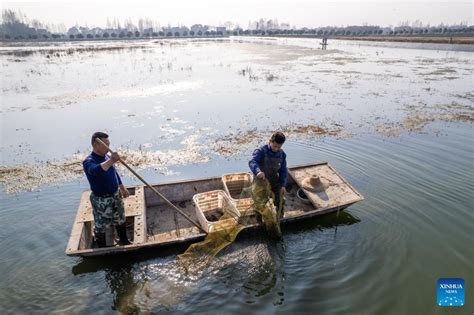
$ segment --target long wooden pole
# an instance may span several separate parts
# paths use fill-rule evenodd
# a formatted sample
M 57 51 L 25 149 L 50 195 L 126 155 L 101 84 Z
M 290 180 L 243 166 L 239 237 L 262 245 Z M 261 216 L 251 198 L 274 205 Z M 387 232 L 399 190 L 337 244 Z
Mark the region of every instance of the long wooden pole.
M 120 158 L 120 162 L 131 172 L 141 181 L 156 194 L 161 198 L 170 206 L 180 214 L 187 220 L 203 232 L 207 234 L 207 232 L 203 230 L 201 226 L 192 219 L 185 213 L 180 209 L 172 203 L 152 186 L 135 171 L 124 161 Z M 97 141 L 105 147 L 110 153 L 114 153 L 101 139 L 97 138 L 96 141 Z

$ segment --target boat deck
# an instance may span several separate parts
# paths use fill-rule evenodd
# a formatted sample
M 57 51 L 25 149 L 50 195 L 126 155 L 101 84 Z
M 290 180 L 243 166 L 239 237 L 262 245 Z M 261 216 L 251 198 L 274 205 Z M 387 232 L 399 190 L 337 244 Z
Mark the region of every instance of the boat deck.
M 93 248 L 93 219 L 92 210 L 89 199 L 90 190 L 83 193 L 66 251 L 66 255 L 77 256 L 92 256 L 126 252 L 148 247 L 156 247 L 185 242 L 191 243 L 203 239 L 206 235 L 189 222 L 168 205 L 148 187 L 142 186 L 129 188 L 130 196 L 124 200 L 127 223 L 127 233 L 133 244 L 125 246 L 119 246 L 115 243 L 114 228 L 107 229 L 107 244 L 112 247 L 98 248 Z M 284 207 L 285 211 L 281 223 L 308 218 L 326 213 L 340 210 L 364 198 L 332 168 L 327 162 L 290 168 Z M 224 190 L 224 184 L 220 177 L 212 177 L 203 179 L 154 185 L 157 190 L 186 213 L 190 217 L 197 222 L 196 210 L 192 199 L 195 194 L 215 190 Z M 316 173 L 325 184 L 326 189 L 319 193 L 310 192 L 303 189 L 309 200 L 305 202 L 296 196 L 303 179 Z M 261 225 L 255 216 L 249 216 L 247 228 L 257 227 Z

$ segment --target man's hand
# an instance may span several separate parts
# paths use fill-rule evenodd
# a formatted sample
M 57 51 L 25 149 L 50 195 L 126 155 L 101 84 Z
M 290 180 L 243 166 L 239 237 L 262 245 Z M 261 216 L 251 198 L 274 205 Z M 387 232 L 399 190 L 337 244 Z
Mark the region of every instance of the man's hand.
M 101 166 L 104 171 L 106 171 L 115 163 L 120 160 L 120 155 L 119 157 L 118 153 L 115 152 L 111 154 L 110 158 L 106 161 L 101 163 Z
M 120 157 L 118 153 L 116 152 L 115 152 L 111 154 L 110 158 L 113 162 L 114 163 L 120 160 Z
M 257 178 L 264 180 L 265 178 L 265 173 L 261 171 L 257 173 Z
M 122 197 L 125 198 L 129 197 L 129 195 L 130 195 L 128 191 L 125 187 L 124 185 L 120 185 L 120 189 Z
M 286 188 L 285 187 L 281 187 L 281 191 L 280 189 L 281 195 L 287 194 L 286 193 Z

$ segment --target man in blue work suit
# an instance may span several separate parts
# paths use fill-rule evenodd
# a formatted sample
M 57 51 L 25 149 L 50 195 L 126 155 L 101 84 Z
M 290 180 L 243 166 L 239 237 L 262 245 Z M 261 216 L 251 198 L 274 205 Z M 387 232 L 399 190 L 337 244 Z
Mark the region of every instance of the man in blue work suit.
M 83 168 L 90 185 L 92 192 L 90 196 L 90 200 L 93 210 L 95 239 L 98 247 L 106 247 L 105 231 L 107 226 L 114 224 L 119 238 L 119 245 L 127 245 L 131 244 L 126 235 L 126 230 L 124 204 L 122 198 L 128 198 L 129 192 L 122 183 L 121 179 L 114 166 L 115 163 L 120 160 L 120 156 L 114 152 L 109 158 L 107 148 L 96 139 L 101 139 L 108 147 L 110 144 L 107 133 L 97 132 L 92 135 L 91 142 L 93 150 L 83 161 Z
M 280 215 L 283 216 L 283 208 L 280 209 L 280 199 L 281 201 L 286 191 L 285 187 L 287 183 L 288 172 L 286 158 L 286 153 L 281 148 L 286 139 L 285 135 L 281 132 L 275 132 L 271 137 L 268 144 L 266 144 L 256 149 L 253 153 L 252 158 L 249 162 L 249 167 L 255 176 L 260 179 L 267 179 L 270 183 L 272 191 L 275 197 L 274 200 L 275 207 L 280 211 Z

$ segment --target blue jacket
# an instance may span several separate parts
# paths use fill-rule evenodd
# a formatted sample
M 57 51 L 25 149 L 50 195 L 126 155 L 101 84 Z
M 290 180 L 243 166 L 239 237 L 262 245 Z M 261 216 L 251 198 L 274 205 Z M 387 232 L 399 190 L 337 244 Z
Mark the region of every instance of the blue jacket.
M 253 153 L 252 158 L 249 162 L 250 169 L 255 176 L 260 170 L 260 163 L 265 153 L 270 157 L 278 158 L 282 157 L 282 162 L 279 171 L 279 181 L 280 187 L 286 186 L 287 182 L 288 172 L 286 158 L 286 154 L 281 148 L 278 152 L 273 152 L 269 144 L 266 144 L 256 149 Z
M 83 162 L 83 168 L 90 185 L 90 187 L 94 194 L 99 196 L 111 194 L 117 192 L 118 188 L 122 183 L 121 179 L 113 165 L 106 171 L 103 170 L 100 164 L 110 159 L 108 156 L 101 156 L 93 152 L 90 153 Z

